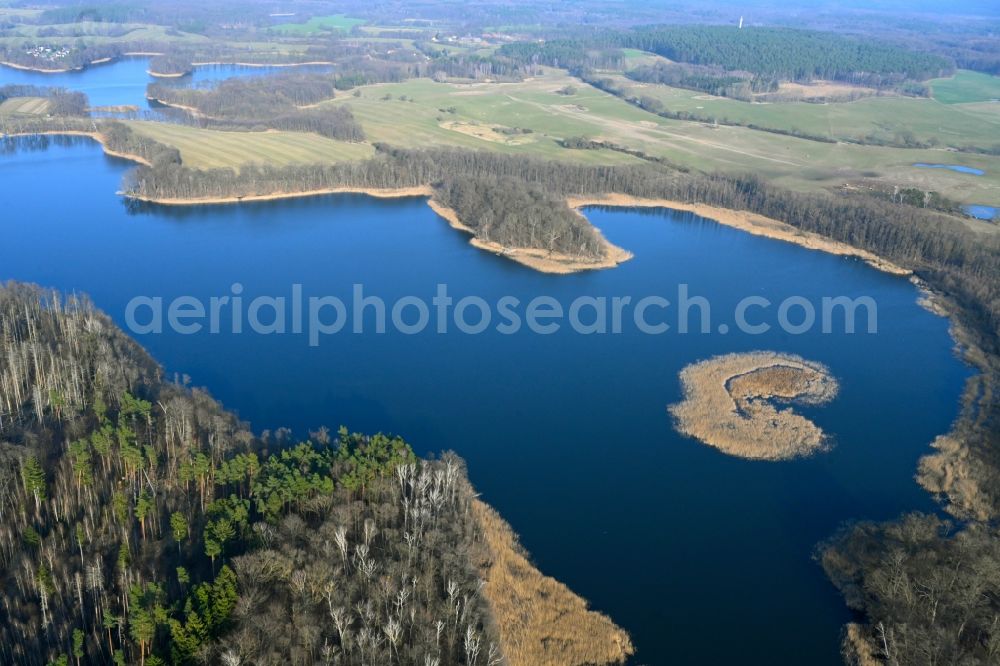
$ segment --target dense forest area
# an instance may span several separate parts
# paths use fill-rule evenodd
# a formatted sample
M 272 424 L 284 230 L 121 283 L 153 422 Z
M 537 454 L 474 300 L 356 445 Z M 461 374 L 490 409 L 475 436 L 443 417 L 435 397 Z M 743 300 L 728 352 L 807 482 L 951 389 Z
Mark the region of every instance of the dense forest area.
M 449 454 L 438 460 L 418 460 L 402 439 L 320 431 L 297 445 L 286 430 L 255 436 L 204 393 L 164 381 L 156 363 L 87 301 L 12 283 L 0 289 L 0 524 L 3 530 L 0 575 L 6 593 L 0 611 L 0 661 L 35 666 L 75 663 L 438 664 L 500 664 L 499 642 L 488 609 L 480 595 L 477 564 L 486 557 L 469 505 L 474 496 L 461 461 Z
M 719 66 L 731 71 L 747 71 L 759 76 L 798 81 L 818 79 L 837 80 L 877 87 L 894 84 L 904 79 L 921 80 L 949 74 L 954 70 L 953 63 L 940 56 L 914 51 L 873 40 L 862 40 L 832 33 L 782 28 L 766 28 L 756 27 L 741 29 L 730 26 L 667 26 L 641 29 L 621 34 L 622 46 L 649 51 L 675 61 L 694 64 Z
M 210 88 L 185 88 L 157 83 L 149 84 L 146 94 L 149 98 L 163 104 L 190 110 L 202 126 L 244 129 L 266 128 L 316 133 L 331 138 L 346 141 L 364 141 L 364 131 L 347 106 L 319 109 L 314 107 L 315 103 L 334 98 L 337 85 L 332 75 L 289 73 L 266 77 L 234 78 L 227 79 Z
M 535 248 L 588 259 L 597 259 L 603 256 L 603 244 L 594 227 L 581 216 L 569 209 L 566 204 L 539 187 L 508 177 L 466 177 L 452 176 L 435 186 L 435 199 L 454 211 L 463 224 L 470 228 L 477 238 L 509 248 Z
M 166 53 L 151 58 L 149 64 L 149 71 L 155 75 L 162 76 L 182 76 L 191 73 L 194 68 L 192 61 L 188 58 L 181 54 Z
M 637 28 L 630 30 L 584 32 L 574 37 L 506 44 L 497 51 L 497 56 L 525 66 L 544 65 L 573 70 L 628 70 L 627 75 L 638 81 L 660 83 L 749 100 L 753 93 L 773 92 L 781 81 L 837 80 L 878 88 L 897 87 L 907 81 L 920 81 L 954 72 L 954 65 L 950 59 L 921 50 L 850 37 L 834 33 L 780 28 L 738 28 L 727 26 L 664 26 Z M 624 48 L 639 49 L 659 55 L 672 61 L 628 67 L 622 52 Z
M 849 664 L 883 663 L 889 666 L 906 666 L 918 664 L 994 664 L 1000 661 L 1000 631 L 997 626 L 1000 609 L 1000 533 L 994 525 L 976 524 L 960 531 L 946 521 L 930 515 L 912 514 L 893 524 L 862 523 L 848 528 L 821 552 L 821 562 L 830 579 L 841 589 L 849 606 L 868 615 L 871 628 L 867 640 L 862 640 L 856 625 L 849 630 L 844 654 Z

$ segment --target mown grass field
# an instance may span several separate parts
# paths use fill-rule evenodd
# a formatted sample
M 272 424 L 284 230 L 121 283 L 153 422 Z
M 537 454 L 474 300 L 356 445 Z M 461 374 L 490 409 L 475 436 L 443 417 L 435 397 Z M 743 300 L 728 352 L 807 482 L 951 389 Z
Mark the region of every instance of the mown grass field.
M 47 99 L 36 97 L 16 97 L 5 100 L 0 105 L 0 115 L 38 115 L 46 113 L 49 107 L 49 103 Z
M 653 97 L 663 102 L 667 110 L 756 125 L 760 127 L 793 130 L 837 140 L 854 140 L 870 136 L 891 142 L 908 132 L 921 142 L 937 141 L 942 146 L 952 145 L 985 147 L 1000 143 L 1000 104 L 995 111 L 961 104 L 945 104 L 938 100 L 889 96 L 865 98 L 850 102 L 820 104 L 806 102 L 750 103 L 657 84 L 640 84 L 618 75 L 615 81 L 629 87 L 632 95 Z
M 1000 157 L 957 153 L 941 150 L 916 150 L 812 141 L 748 129 L 666 119 L 647 112 L 560 73 L 551 70 L 547 74 L 522 83 L 488 83 L 465 85 L 432 82 L 426 79 L 364 87 L 358 98 L 348 93 L 326 104 L 349 104 L 371 140 L 412 147 L 442 144 L 594 163 L 624 163 L 638 159 L 608 150 L 590 151 L 564 149 L 557 141 L 574 135 L 606 140 L 699 170 L 757 174 L 800 192 L 835 187 L 873 177 L 904 186 L 935 190 L 962 203 L 1000 204 Z M 985 170 L 984 177 L 912 167 L 919 162 L 964 164 Z M 530 135 L 498 135 L 497 128 L 530 128 Z M 571 83 L 578 91 L 569 97 L 556 92 Z
M 336 31 L 349 32 L 354 26 L 364 24 L 365 20 L 356 18 L 352 18 L 342 14 L 328 16 L 312 17 L 302 23 L 284 23 L 272 26 L 271 30 L 278 33 L 288 35 L 308 35 L 328 31 Z
M 933 96 L 936 100 L 945 104 L 960 104 L 980 102 L 987 102 L 1000 100 L 1000 77 L 960 69 L 953 77 L 933 80 L 931 84 Z
M 227 132 L 195 128 L 186 126 L 140 121 L 129 121 L 130 125 L 139 133 L 179 150 L 184 164 L 194 168 L 237 168 L 250 164 L 267 164 L 279 166 L 294 164 L 321 164 L 363 159 L 372 155 L 375 151 L 370 145 L 346 143 L 307 133 L 275 131 L 263 132 Z

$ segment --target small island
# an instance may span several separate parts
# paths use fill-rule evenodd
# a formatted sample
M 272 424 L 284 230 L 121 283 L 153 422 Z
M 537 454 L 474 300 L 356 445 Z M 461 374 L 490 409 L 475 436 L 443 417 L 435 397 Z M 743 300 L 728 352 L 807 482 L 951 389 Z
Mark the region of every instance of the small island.
M 834 399 L 838 390 L 837 381 L 825 366 L 787 353 L 760 351 L 722 355 L 687 366 L 680 374 L 685 399 L 669 408 L 679 432 L 695 438 L 728 454 L 749 459 L 777 461 L 810 455 L 824 449 L 827 437 L 818 426 L 789 407 L 782 409 L 775 403 L 822 404 Z

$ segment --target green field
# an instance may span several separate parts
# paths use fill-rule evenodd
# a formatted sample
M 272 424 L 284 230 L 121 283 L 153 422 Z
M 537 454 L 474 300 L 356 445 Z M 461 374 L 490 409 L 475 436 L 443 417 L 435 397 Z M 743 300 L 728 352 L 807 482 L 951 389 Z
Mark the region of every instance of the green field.
M 936 142 L 942 146 L 952 145 L 985 147 L 1000 143 L 1000 104 L 991 109 L 974 106 L 942 103 L 934 99 L 889 96 L 864 98 L 851 102 L 827 103 L 794 102 L 772 103 L 750 103 L 657 84 L 640 84 L 619 76 L 611 76 L 619 83 L 630 87 L 630 95 L 653 97 L 663 102 L 668 111 L 685 112 L 701 117 L 713 117 L 722 122 L 729 121 L 783 130 L 796 130 L 808 134 L 838 140 L 856 140 L 871 136 L 887 142 L 899 141 L 907 132 L 922 143 Z
M 553 70 L 522 83 L 448 84 L 425 79 L 364 87 L 359 98 L 345 94 L 326 104 L 348 104 L 364 127 L 369 140 L 410 147 L 442 144 L 594 163 L 634 162 L 636 158 L 610 151 L 571 150 L 560 147 L 558 139 L 574 136 L 602 139 L 699 170 L 738 173 L 752 172 L 797 191 L 824 189 L 876 178 L 903 186 L 937 191 L 962 203 L 1000 204 L 1000 157 L 957 153 L 940 150 L 916 150 L 811 141 L 738 127 L 713 126 L 705 123 L 664 119 Z M 918 162 L 966 164 L 987 171 L 983 177 L 912 167 Z M 569 83 L 577 87 L 576 95 L 566 96 L 556 92 Z M 527 128 L 531 134 L 504 133 L 504 128 Z
M 337 31 L 348 32 L 354 27 L 365 23 L 364 19 L 352 18 L 339 14 L 329 16 L 313 17 L 302 23 L 285 23 L 273 26 L 270 30 L 287 35 L 308 35 L 328 31 Z
M 38 115 L 46 113 L 49 107 L 48 99 L 36 97 L 16 97 L 5 100 L 0 105 L 0 115 Z
M 930 81 L 934 99 L 946 104 L 959 104 L 979 102 L 988 102 L 1000 100 L 1000 77 L 966 70 L 960 70 L 952 77 Z
M 184 164 L 194 168 L 236 168 L 250 164 L 269 164 L 279 166 L 294 164 L 318 164 L 363 159 L 372 155 L 374 151 L 370 145 L 340 142 L 313 134 L 277 131 L 259 132 L 228 132 L 195 128 L 186 126 L 140 121 L 129 121 L 130 125 L 139 133 L 178 149 Z

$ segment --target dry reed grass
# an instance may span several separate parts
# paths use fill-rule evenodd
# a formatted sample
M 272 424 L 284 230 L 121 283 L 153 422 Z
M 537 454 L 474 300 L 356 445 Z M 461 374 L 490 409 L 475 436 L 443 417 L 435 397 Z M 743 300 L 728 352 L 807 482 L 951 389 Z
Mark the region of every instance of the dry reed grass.
M 751 352 L 720 356 L 690 365 L 680 373 L 685 399 L 669 408 L 677 430 L 731 455 L 760 460 L 782 460 L 811 454 L 823 449 L 826 437 L 820 428 L 788 407 L 781 409 L 775 403 L 821 404 L 833 399 L 839 387 L 825 366 L 788 354 L 773 352 Z
M 588 609 L 587 602 L 555 579 L 545 576 L 528 561 L 509 525 L 491 507 L 476 499 L 472 508 L 483 533 L 490 560 L 483 565 L 484 593 L 492 609 L 508 666 L 575 666 L 622 663 L 635 651 L 628 634 L 604 615 Z

